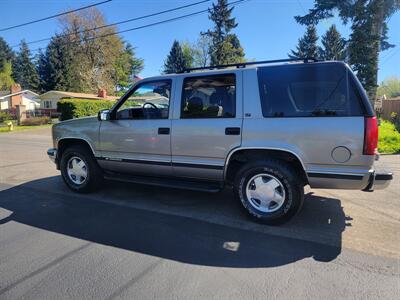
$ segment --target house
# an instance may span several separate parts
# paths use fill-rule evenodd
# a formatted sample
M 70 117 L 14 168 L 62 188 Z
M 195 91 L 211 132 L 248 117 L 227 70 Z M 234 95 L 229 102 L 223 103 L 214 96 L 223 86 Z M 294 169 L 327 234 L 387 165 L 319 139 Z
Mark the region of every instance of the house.
M 10 110 L 15 109 L 17 105 L 24 105 L 27 111 L 34 111 L 40 107 L 40 102 L 39 95 L 32 91 L 28 90 L 22 90 L 19 84 L 15 84 L 11 86 L 10 91 L 0 91 L 0 110 Z
M 72 99 L 76 98 L 76 99 L 99 100 L 116 100 L 120 97 L 112 96 L 107 96 L 106 90 L 100 88 L 97 94 L 77 93 L 73 92 L 59 91 L 52 90 L 42 94 L 39 97 L 41 101 L 40 106 L 41 109 L 50 110 L 56 111 L 57 107 L 57 102 L 62 99 Z

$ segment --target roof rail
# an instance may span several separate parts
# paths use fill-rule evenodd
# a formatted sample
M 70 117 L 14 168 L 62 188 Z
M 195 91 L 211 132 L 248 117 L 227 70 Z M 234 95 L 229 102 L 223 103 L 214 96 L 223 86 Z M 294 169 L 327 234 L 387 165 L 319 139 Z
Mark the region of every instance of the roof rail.
M 269 64 L 273 63 L 290 62 L 292 62 L 301 61 L 305 63 L 312 62 L 316 62 L 319 60 L 318 59 L 311 57 L 308 57 L 304 58 L 296 58 L 280 59 L 274 60 L 258 61 L 250 62 L 236 63 L 220 65 L 202 67 L 188 68 L 178 73 L 188 73 L 192 71 L 205 70 L 221 69 L 231 67 L 243 68 L 249 65 Z

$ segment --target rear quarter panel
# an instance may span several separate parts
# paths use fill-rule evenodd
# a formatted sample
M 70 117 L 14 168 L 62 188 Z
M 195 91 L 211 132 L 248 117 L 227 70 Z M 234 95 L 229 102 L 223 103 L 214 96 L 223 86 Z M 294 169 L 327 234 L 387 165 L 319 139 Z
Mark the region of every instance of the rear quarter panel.
M 373 164 L 374 156 L 363 156 L 364 122 L 364 117 L 298 117 L 276 118 L 264 118 L 262 114 L 256 69 L 244 70 L 244 117 L 242 139 L 242 148 L 262 148 L 288 151 L 296 155 L 301 161 L 307 174 L 319 173 L 353 174 L 361 176 L 359 180 L 349 180 L 326 178 L 322 178 L 307 176 L 311 187 L 361 189 L 367 185 L 369 176 L 369 170 Z M 350 159 L 344 163 L 337 163 L 332 156 L 332 151 L 339 146 L 343 146 L 349 149 L 351 153 Z

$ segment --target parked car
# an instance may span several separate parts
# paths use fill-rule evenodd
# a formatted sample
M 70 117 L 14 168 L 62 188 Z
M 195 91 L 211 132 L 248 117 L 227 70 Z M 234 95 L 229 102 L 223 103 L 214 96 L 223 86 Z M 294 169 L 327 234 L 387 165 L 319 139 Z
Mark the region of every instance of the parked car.
M 68 187 L 77 192 L 88 192 L 98 188 L 103 179 L 107 179 L 214 192 L 226 186 L 233 186 L 234 194 L 248 214 L 256 220 L 269 224 L 281 223 L 288 220 L 303 206 L 305 184 L 315 188 L 351 189 L 370 191 L 386 187 L 392 178 L 392 173 L 376 173 L 373 166 L 377 153 L 378 123 L 364 90 L 350 68 L 344 62 L 329 62 L 281 60 L 266 62 L 255 62 L 208 69 L 191 70 L 178 74 L 170 74 L 144 79 L 138 82 L 109 110 L 100 111 L 98 116 L 65 121 L 53 126 L 53 148 L 48 150 L 48 154 L 55 163 Z M 148 99 L 139 106 L 136 98 L 142 99 L 147 95 Z

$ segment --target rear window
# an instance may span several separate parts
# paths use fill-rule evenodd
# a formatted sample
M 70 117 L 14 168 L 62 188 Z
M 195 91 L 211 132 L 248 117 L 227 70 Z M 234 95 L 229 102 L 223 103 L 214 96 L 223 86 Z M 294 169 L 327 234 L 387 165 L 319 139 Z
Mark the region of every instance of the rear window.
M 258 71 L 262 109 L 264 117 L 307 117 L 330 116 L 361 116 L 363 113 L 358 94 L 354 89 L 354 85 L 349 83 L 349 77 L 348 70 L 340 64 L 326 64 L 322 65 L 304 64 L 299 65 L 291 65 L 268 67 L 261 67 Z

